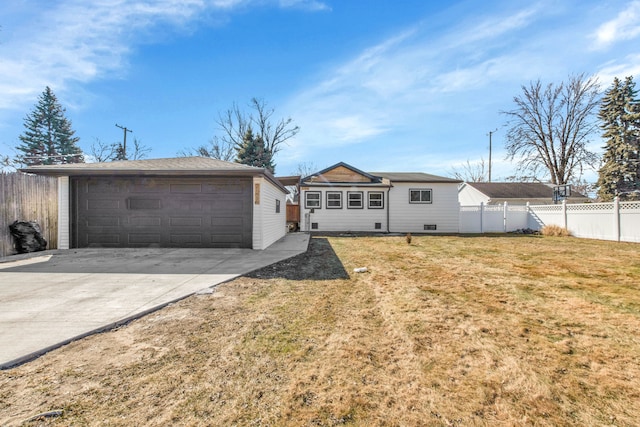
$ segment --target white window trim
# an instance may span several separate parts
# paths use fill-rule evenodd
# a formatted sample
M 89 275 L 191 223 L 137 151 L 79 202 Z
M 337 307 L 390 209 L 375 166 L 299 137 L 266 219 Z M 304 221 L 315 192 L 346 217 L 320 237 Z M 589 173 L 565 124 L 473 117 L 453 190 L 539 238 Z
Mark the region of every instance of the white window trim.
M 380 191 L 370 191 L 372 192 L 368 192 L 368 209 L 384 209 L 384 192 Z M 378 200 L 376 199 L 373 201 L 380 202 L 380 206 L 372 206 L 371 201 L 372 203 L 371 195 L 380 195 L 380 199 Z
M 409 189 L 409 203 L 412 204 L 432 204 L 433 202 L 433 192 L 431 188 L 413 188 Z M 420 200 L 418 201 L 413 201 L 411 197 L 412 192 L 413 192 L 416 191 L 420 192 Z M 429 200 L 422 200 L 422 192 L 423 192 L 428 190 L 429 194 Z
M 320 209 L 321 207 L 321 192 L 319 191 L 308 191 L 306 192 L 305 193 L 305 209 Z M 314 198 L 310 200 L 309 197 L 311 195 L 316 196 L 317 194 L 317 199 Z M 310 206 L 310 202 L 314 202 L 314 206 Z M 317 202 L 317 206 L 315 205 Z
M 363 209 L 364 207 L 364 201 L 363 192 L 361 191 L 348 191 L 347 194 L 347 208 L 350 209 Z M 351 197 L 353 195 L 358 195 L 359 197 L 359 201 L 360 205 L 358 206 L 353 206 L 352 207 L 351 202 L 356 200 L 357 199 L 352 200 Z
M 326 194 L 326 208 L 329 209 L 341 209 L 343 208 L 342 197 L 342 192 L 340 191 L 327 191 Z M 330 200 L 330 195 L 339 195 L 338 199 L 334 199 Z M 340 204 L 337 206 L 332 206 L 330 202 L 337 202 Z

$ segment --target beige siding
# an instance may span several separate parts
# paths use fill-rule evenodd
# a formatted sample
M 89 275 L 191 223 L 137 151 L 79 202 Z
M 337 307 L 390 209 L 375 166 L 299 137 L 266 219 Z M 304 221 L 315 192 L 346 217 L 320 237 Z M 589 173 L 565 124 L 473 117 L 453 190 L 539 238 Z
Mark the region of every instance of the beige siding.
M 394 183 L 390 193 L 390 232 L 440 233 L 457 233 L 459 229 L 459 208 L 457 183 Z M 409 189 L 432 189 L 432 203 L 409 203 Z M 424 230 L 424 225 L 436 225 L 437 229 L 433 231 Z
M 321 175 L 313 177 L 308 182 L 346 182 L 350 183 L 354 182 L 371 182 L 371 179 L 353 171 L 343 166 L 339 166 L 335 168 L 328 171 Z
M 386 232 L 387 230 L 387 188 L 382 188 L 358 187 L 354 186 L 349 188 L 320 188 L 316 187 L 303 191 L 300 198 L 301 214 L 301 229 L 304 231 L 317 231 Z M 321 209 L 314 209 L 314 213 L 310 213 L 310 210 L 305 208 L 305 196 L 308 191 L 314 192 L 321 191 Z M 384 196 L 384 209 L 368 209 L 368 192 L 383 192 Z M 347 209 L 347 193 L 350 192 L 362 192 L 363 196 L 363 209 Z M 332 192 L 342 192 L 342 209 L 327 209 L 327 191 Z M 316 223 L 318 227 L 316 230 L 311 228 L 311 223 Z M 375 228 L 375 223 L 380 223 L 380 229 Z
M 253 210 L 253 249 L 261 250 L 265 249 L 275 242 L 283 237 L 286 233 L 286 195 L 276 186 L 268 180 L 261 177 L 254 177 L 253 182 L 254 199 Z M 280 203 L 280 211 L 276 213 L 276 202 L 278 199 Z M 257 200 L 256 189 L 259 188 L 259 203 L 256 203 Z

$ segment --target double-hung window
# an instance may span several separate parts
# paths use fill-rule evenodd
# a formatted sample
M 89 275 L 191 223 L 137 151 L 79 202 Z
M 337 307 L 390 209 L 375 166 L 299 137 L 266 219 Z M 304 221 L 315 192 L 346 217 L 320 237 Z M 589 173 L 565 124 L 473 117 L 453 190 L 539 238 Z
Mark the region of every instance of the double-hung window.
M 432 203 L 432 189 L 409 189 L 409 203 Z
M 371 209 L 383 209 L 384 207 L 384 193 L 382 192 L 368 192 L 368 208 Z
M 308 209 L 319 209 L 321 206 L 321 192 L 309 192 L 309 191 L 305 193 L 305 208 Z
M 350 209 L 362 209 L 363 207 L 363 192 L 347 192 L 347 208 Z
M 331 191 L 327 191 L 326 194 L 326 208 L 329 209 L 341 209 L 342 207 L 342 192 Z

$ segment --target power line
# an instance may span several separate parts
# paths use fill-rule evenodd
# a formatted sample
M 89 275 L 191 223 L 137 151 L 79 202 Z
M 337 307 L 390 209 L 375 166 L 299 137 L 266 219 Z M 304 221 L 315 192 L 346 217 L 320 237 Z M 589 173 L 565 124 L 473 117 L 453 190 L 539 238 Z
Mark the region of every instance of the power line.
M 490 130 L 488 134 L 489 138 L 489 153 L 488 172 L 488 182 L 491 182 L 492 154 L 492 135 L 498 131 L 498 128 L 494 129 L 496 130 L 491 131 Z
M 35 160 L 54 159 L 72 157 L 80 157 L 84 155 L 82 154 L 67 154 L 63 155 L 56 155 L 36 156 L 24 156 L 20 158 L 31 160 Z
M 123 145 L 123 152 L 126 159 L 126 142 L 127 132 L 133 133 L 132 132 L 132 130 L 127 128 L 126 126 L 121 126 L 117 124 L 115 124 L 115 126 L 121 129 L 123 129 L 124 134 Z

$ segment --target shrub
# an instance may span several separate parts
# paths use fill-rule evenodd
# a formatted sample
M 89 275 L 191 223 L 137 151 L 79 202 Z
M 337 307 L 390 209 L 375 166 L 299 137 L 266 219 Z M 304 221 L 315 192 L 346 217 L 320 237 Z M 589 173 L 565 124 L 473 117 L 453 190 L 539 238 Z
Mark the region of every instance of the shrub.
M 542 228 L 541 233 L 542 235 L 547 236 L 565 237 L 570 236 L 570 232 L 565 228 L 555 225 L 546 225 Z

